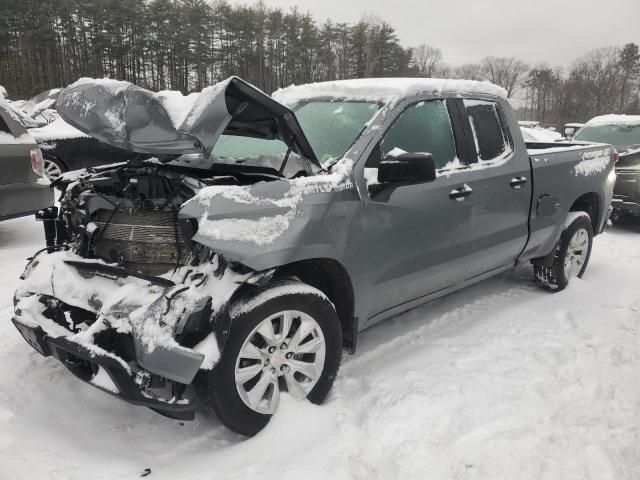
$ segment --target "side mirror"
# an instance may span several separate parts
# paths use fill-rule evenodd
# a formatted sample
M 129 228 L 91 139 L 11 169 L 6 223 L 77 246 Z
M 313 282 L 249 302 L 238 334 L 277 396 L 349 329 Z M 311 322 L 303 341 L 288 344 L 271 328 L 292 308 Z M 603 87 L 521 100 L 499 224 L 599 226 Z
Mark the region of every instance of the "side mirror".
M 405 153 L 395 157 L 387 155 L 380 162 L 378 166 L 378 183 L 421 183 L 433 181 L 436 177 L 436 166 L 432 154 L 428 153 Z

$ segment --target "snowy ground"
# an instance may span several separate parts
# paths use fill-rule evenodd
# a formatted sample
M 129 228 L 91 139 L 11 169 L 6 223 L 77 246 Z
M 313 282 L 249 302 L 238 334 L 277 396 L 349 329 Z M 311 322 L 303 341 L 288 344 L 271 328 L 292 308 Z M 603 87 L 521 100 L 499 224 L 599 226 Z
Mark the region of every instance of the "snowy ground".
M 42 245 L 40 226 L 29 219 L 0 222 L 0 479 L 135 479 L 150 467 L 152 479 L 221 479 L 230 478 L 327 479 L 510 479 L 615 480 L 640 478 L 640 346 L 637 323 L 640 318 L 640 228 L 616 227 L 597 238 L 587 276 L 559 294 L 547 294 L 532 284 L 530 269 L 524 267 L 414 311 L 364 333 L 356 357 L 345 356 L 339 378 L 327 403 L 322 408 L 289 399 L 265 431 L 249 441 L 227 431 L 214 419 L 202 417 L 184 424 L 118 401 L 73 378 L 61 365 L 32 351 L 10 323 L 12 291 L 26 257 Z

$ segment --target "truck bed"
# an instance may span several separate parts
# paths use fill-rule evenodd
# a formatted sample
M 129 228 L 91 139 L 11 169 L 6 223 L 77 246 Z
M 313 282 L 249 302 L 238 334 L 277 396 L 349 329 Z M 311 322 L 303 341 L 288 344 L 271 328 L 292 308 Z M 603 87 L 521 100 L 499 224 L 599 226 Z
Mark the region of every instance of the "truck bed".
M 598 234 L 603 230 L 607 219 L 606 207 L 611 203 L 611 188 L 606 188 L 607 181 L 615 181 L 615 177 L 610 177 L 614 164 L 614 150 L 611 145 L 573 142 L 527 142 L 526 146 L 528 151 L 533 182 L 532 202 L 530 217 L 530 238 L 521 259 L 529 259 L 543 257 L 551 253 L 564 225 L 564 220 L 574 203 L 587 196 L 598 199 L 598 206 L 589 212 L 592 219 L 594 233 Z

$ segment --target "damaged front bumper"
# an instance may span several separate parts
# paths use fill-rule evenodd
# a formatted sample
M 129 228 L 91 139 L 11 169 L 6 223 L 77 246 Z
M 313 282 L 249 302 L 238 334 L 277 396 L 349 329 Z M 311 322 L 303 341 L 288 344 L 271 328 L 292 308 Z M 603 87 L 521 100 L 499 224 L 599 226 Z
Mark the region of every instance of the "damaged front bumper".
M 14 324 L 27 342 L 42 355 L 55 357 L 77 377 L 132 404 L 146 406 L 172 418 L 192 419 L 196 411 L 188 388 L 200 369 L 211 369 L 217 363 L 222 345 L 216 333 L 222 337 L 228 328 L 228 301 L 247 276 L 220 267 L 220 258 L 197 267 L 181 267 L 169 278 L 144 276 L 100 261 L 88 260 L 67 251 L 39 254 L 28 264 L 14 298 L 15 308 Z
M 195 416 L 195 407 L 192 399 L 172 397 L 168 399 L 154 393 L 143 384 L 144 377 L 133 372 L 130 367 L 117 358 L 107 352 L 100 352 L 89 348 L 67 337 L 50 335 L 41 326 L 32 326 L 24 323 L 18 318 L 14 318 L 13 323 L 27 342 L 37 351 L 45 357 L 52 356 L 61 362 L 75 376 L 101 390 L 134 405 L 145 406 L 171 418 L 185 420 L 192 420 Z

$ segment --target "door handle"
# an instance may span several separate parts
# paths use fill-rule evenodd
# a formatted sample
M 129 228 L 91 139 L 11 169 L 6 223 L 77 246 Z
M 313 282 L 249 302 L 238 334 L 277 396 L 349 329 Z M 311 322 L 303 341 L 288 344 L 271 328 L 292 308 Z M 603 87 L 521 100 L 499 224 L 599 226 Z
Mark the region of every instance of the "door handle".
M 473 193 L 473 189 L 467 184 L 465 184 L 461 187 L 457 188 L 450 191 L 449 197 L 457 201 L 463 201 L 467 197 Z
M 512 178 L 510 182 L 510 186 L 515 190 L 519 190 L 527 183 L 528 179 L 524 176 L 519 176 L 521 177 L 516 177 Z

